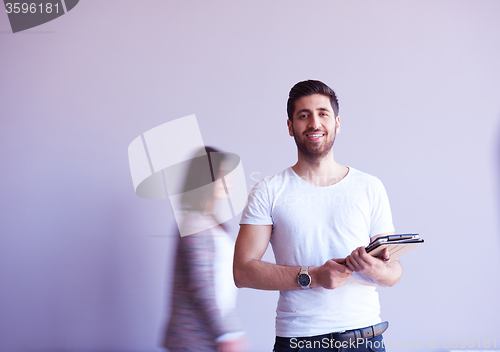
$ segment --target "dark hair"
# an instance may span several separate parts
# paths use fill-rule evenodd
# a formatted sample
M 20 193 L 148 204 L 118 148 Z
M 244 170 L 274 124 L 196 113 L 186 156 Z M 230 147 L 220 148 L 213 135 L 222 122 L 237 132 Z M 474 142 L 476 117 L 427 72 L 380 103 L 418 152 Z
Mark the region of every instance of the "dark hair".
M 313 80 L 306 80 L 298 83 L 294 85 L 290 91 L 288 100 L 287 105 L 287 110 L 288 118 L 293 122 L 293 115 L 295 108 L 295 101 L 305 96 L 316 94 L 320 94 L 329 97 L 333 108 L 335 117 L 337 117 L 339 113 L 339 106 L 337 98 L 335 92 L 328 86 L 321 81 Z
M 181 241 L 186 236 L 191 234 L 200 233 L 205 230 L 206 222 L 203 218 L 213 217 L 218 225 L 219 225 L 227 232 L 227 224 L 221 222 L 212 214 L 205 214 L 208 206 L 213 208 L 215 197 L 214 193 L 215 187 L 215 182 L 229 173 L 228 170 L 235 162 L 235 158 L 239 164 L 239 158 L 235 154 L 223 152 L 215 148 L 206 146 L 197 149 L 192 158 L 168 167 L 163 170 L 164 176 L 164 180 L 168 192 L 168 196 L 180 196 L 179 202 L 173 212 L 178 211 L 183 215 L 179 218 L 176 217 L 177 226 L 175 228 L 175 234 L 180 235 Z M 178 221 L 182 219 L 182 223 Z
M 222 163 L 226 157 L 225 153 L 213 147 L 207 146 L 199 149 L 195 155 L 203 154 L 203 148 L 206 154 L 196 157 L 184 162 L 184 168 L 189 165 L 185 176 L 185 181 L 182 190 L 182 206 L 184 210 L 197 211 L 203 211 L 207 202 L 213 200 L 214 182 L 220 178 Z M 189 193 L 190 190 L 199 189 L 196 194 Z

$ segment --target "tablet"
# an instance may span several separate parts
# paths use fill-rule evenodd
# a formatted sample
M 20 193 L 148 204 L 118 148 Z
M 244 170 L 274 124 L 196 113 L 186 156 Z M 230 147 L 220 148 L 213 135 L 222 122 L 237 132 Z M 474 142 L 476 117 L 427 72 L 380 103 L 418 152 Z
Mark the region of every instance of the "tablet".
M 382 236 L 378 238 L 365 248 L 367 253 L 371 254 L 372 256 L 377 257 L 381 256 L 385 248 L 389 248 L 389 251 L 391 259 L 397 258 L 420 245 L 424 243 L 424 240 L 420 238 L 418 234 L 402 234 L 396 235 Z

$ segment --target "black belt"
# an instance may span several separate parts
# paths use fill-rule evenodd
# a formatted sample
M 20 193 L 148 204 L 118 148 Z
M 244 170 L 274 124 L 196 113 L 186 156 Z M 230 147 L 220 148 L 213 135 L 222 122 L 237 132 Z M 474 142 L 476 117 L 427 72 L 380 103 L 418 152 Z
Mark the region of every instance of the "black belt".
M 387 321 L 375 325 L 363 328 L 344 331 L 345 332 L 340 332 L 328 334 L 325 335 L 325 337 L 329 337 L 337 341 L 356 341 L 359 339 L 370 339 L 380 335 L 387 330 L 389 323 Z
M 388 326 L 388 322 L 384 322 L 367 327 L 339 332 L 330 333 L 322 335 L 313 336 L 307 337 L 302 337 L 296 338 L 296 340 L 311 341 L 321 341 L 326 338 L 332 341 L 348 342 L 349 343 L 359 342 L 358 338 L 359 339 L 370 339 L 380 335 L 387 330 Z M 285 338 L 277 336 L 277 340 L 290 340 L 290 338 Z

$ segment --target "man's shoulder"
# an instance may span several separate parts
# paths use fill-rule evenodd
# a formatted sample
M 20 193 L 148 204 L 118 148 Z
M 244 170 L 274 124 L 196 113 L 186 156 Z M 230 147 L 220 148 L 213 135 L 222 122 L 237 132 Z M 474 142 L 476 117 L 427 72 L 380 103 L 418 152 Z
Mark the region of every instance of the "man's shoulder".
M 382 184 L 381 180 L 376 176 L 370 174 L 359 170 L 352 167 L 349 167 L 349 172 L 351 180 L 351 181 L 360 182 L 377 185 Z
M 293 176 L 290 172 L 291 171 L 291 167 L 288 168 L 276 174 L 269 176 L 267 176 L 258 181 L 254 187 L 254 188 L 267 187 L 274 187 L 278 185 L 282 185 L 286 180 Z
M 273 200 L 278 192 L 281 190 L 286 183 L 287 177 L 290 177 L 289 168 L 275 175 L 265 177 L 255 184 L 248 197 L 248 201 L 241 218 L 240 224 L 265 225 L 272 225 L 273 223 L 271 212 L 273 205 Z

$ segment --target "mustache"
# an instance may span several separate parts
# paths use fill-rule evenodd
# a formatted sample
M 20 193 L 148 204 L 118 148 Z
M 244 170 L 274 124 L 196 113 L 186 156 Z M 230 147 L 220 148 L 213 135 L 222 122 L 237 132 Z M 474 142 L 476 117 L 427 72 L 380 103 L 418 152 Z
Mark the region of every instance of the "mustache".
M 317 133 L 322 133 L 326 134 L 327 133 L 326 130 L 320 129 L 312 129 L 312 128 L 307 130 L 302 134 Z

